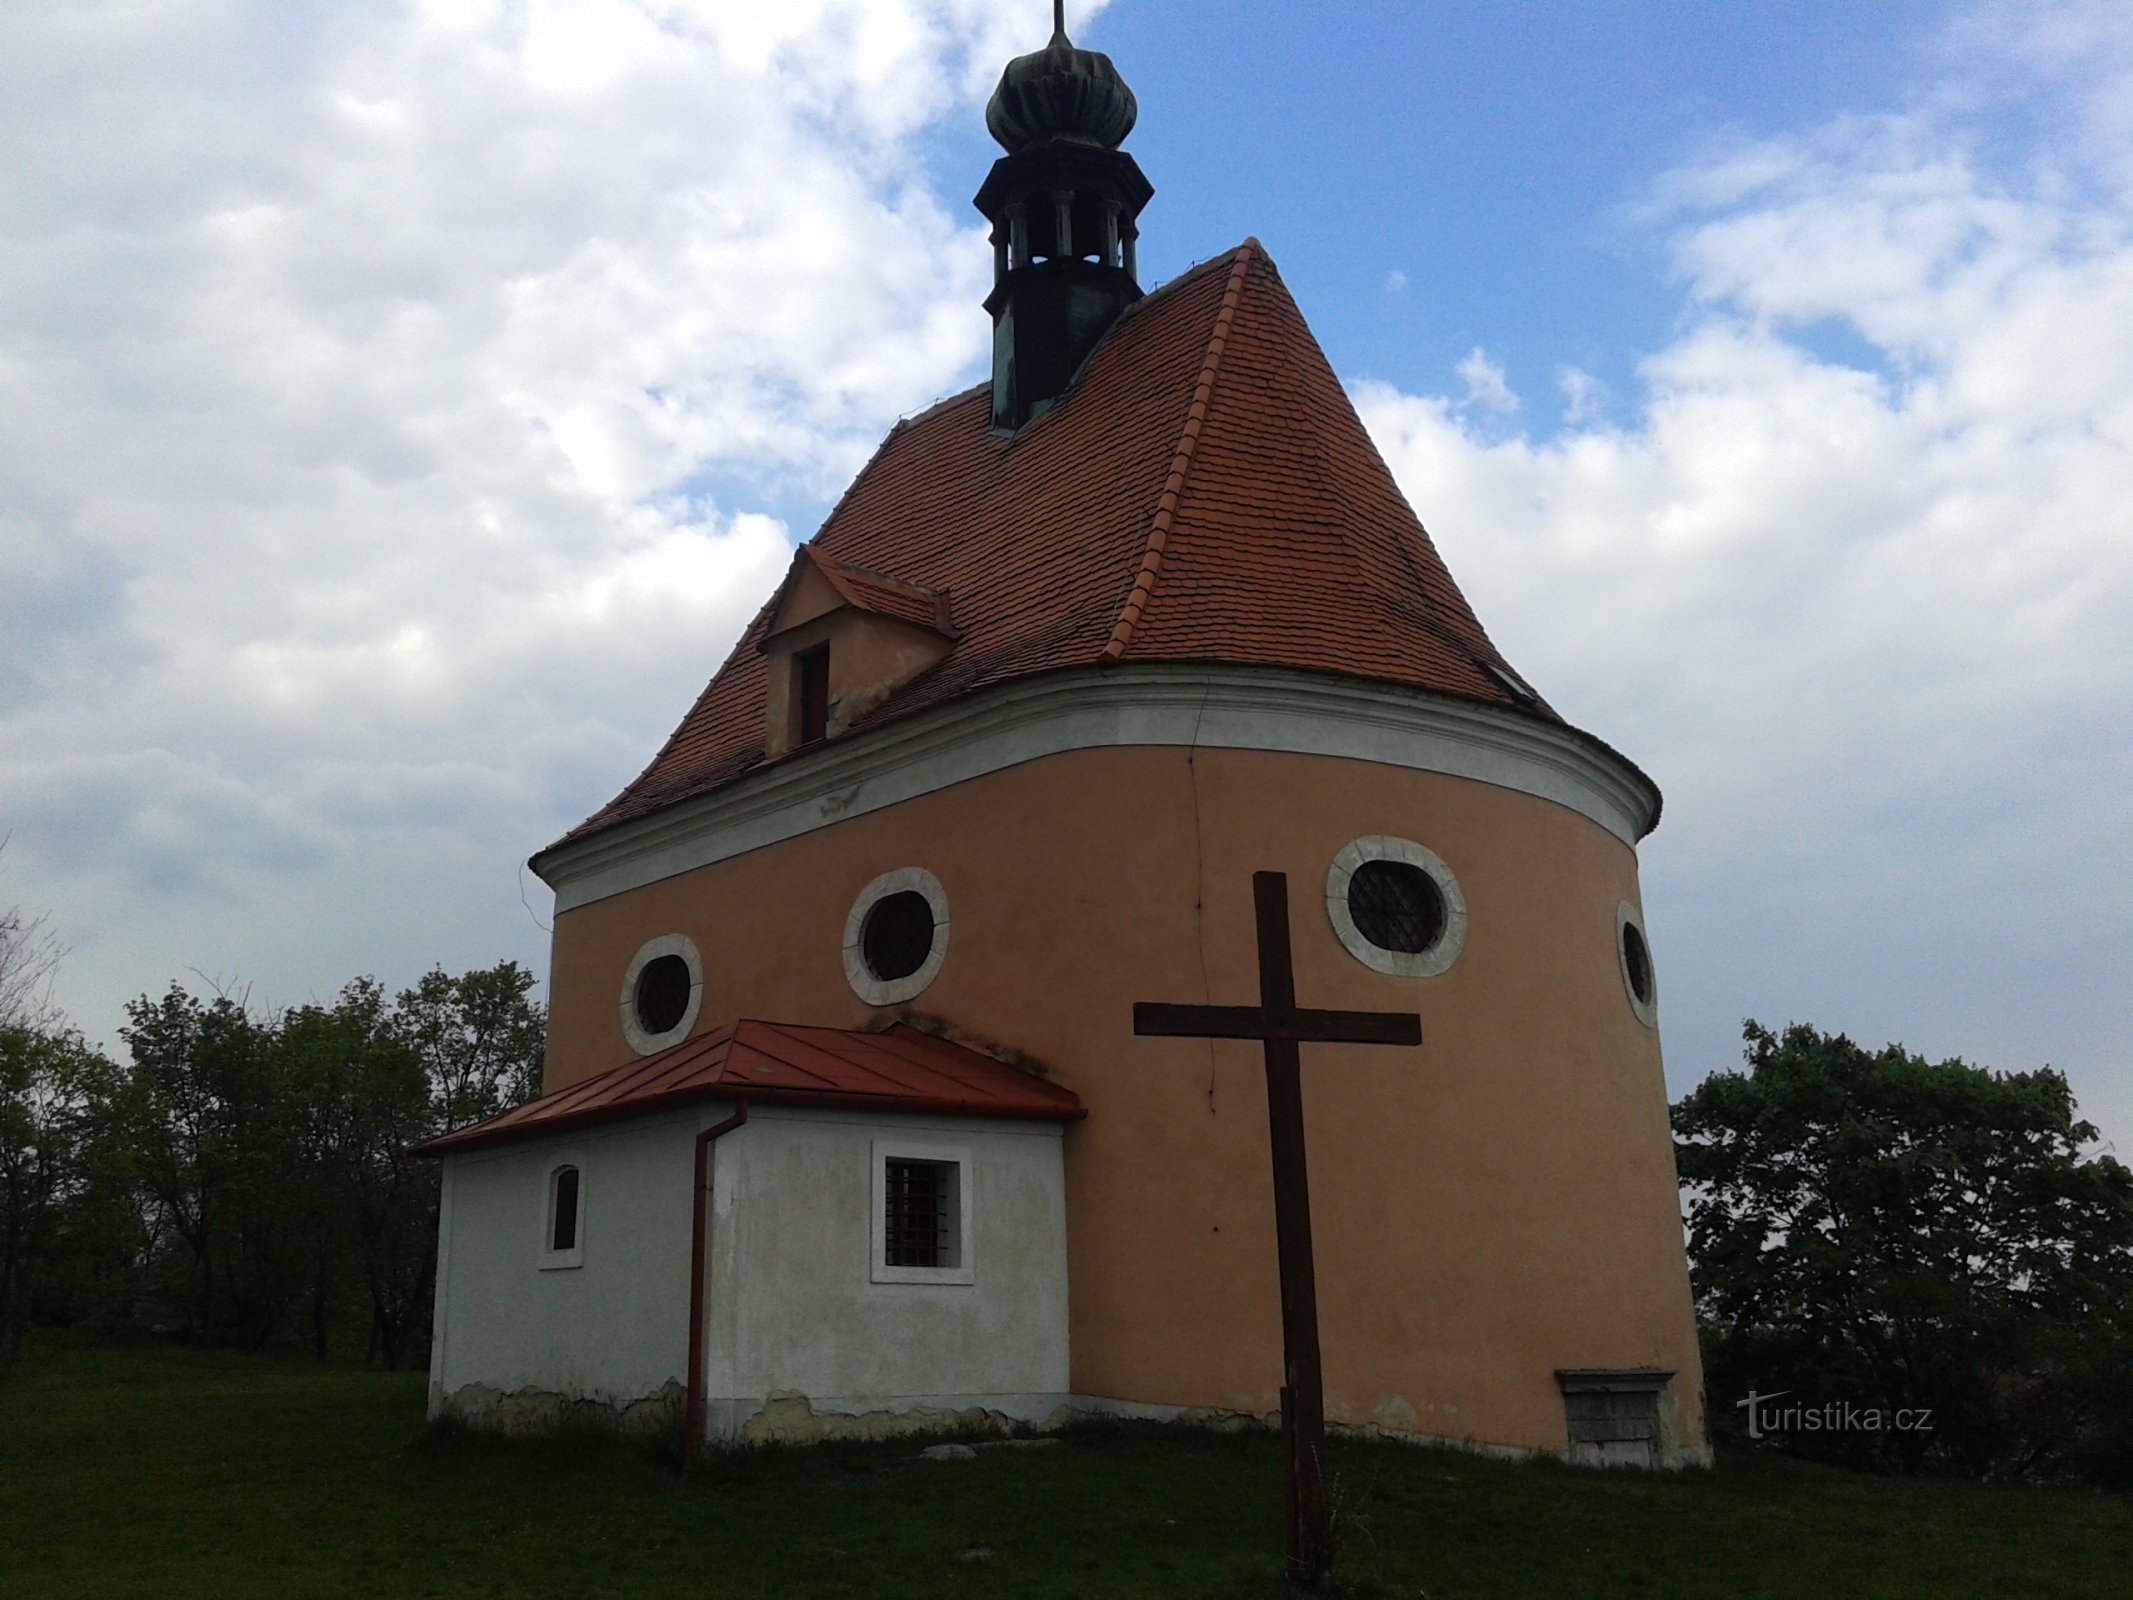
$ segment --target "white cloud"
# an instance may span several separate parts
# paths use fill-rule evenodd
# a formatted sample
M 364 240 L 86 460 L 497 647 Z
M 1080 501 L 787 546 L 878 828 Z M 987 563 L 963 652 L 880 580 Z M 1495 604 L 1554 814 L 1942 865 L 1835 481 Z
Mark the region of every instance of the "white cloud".
M 495 960 L 499 927 L 521 931 L 515 954 L 540 964 L 546 947 L 519 906 L 514 862 L 604 801 L 664 735 L 781 570 L 793 535 L 781 518 L 832 496 L 895 417 L 967 382 L 986 346 L 980 302 L 991 262 L 974 219 L 934 198 L 915 138 L 951 108 L 966 117 L 1031 26 L 984 0 L 642 0 L 428 1 L 413 9 L 232 1 L 188 8 L 6 7 L 0 54 L 14 68 L 0 110 L 0 479 L 0 826 L 13 829 L 14 893 L 53 910 L 73 948 L 60 999 L 107 1037 L 121 998 L 194 968 L 255 977 L 272 999 L 382 964 Z
M 1478 346 L 1456 366 L 1455 371 L 1466 386 L 1465 406 L 1500 416 L 1516 412 L 1520 407 L 1519 400 L 1509 387 L 1503 368 L 1488 357 L 1483 349 Z
M 2067 171 L 2098 152 L 2034 150 L 1996 168 L 1970 156 L 1981 99 L 1950 92 L 1914 111 L 1719 153 L 1666 182 L 1650 215 L 1664 220 L 1689 309 L 1677 336 L 1643 363 L 1641 408 L 1622 428 L 1597 422 L 1584 375 L 1566 375 L 1570 426 L 1556 438 L 1501 437 L 1470 419 L 1501 378 L 1477 350 L 1458 400 L 1362 386 L 1358 404 L 1469 594 L 1517 666 L 1570 717 L 1638 756 L 1669 792 L 1668 818 L 1646 849 L 1647 895 L 1673 913 L 1653 933 L 1672 974 L 1674 1060 L 1702 1071 L 1742 1014 L 1807 1020 L 2020 1068 L 2051 1052 L 2108 1127 L 2133 1128 L 2133 1087 L 2119 1058 L 2129 938 L 2125 873 L 2132 864 L 2133 558 L 2124 505 L 2133 474 L 2133 190 L 2105 196 Z M 1814 354 L 1818 330 L 1836 323 L 1874 355 L 1872 371 Z M 2133 69 L 2120 49 L 2117 104 L 2133 103 Z
M 1384 292 L 1389 295 L 1397 295 L 1405 292 L 1409 285 L 1409 279 L 1403 271 L 1394 269 L 1387 272 L 1383 281 Z
M 1599 379 L 1579 368 L 1566 366 L 1558 373 L 1558 385 L 1565 399 L 1564 423 L 1571 426 L 1595 422 L 1600 418 L 1607 396 L 1606 385 Z

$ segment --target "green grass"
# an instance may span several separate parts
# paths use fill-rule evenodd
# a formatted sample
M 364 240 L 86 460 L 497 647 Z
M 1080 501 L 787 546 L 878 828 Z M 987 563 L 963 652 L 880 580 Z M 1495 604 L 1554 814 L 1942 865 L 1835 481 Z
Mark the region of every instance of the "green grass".
M 1279 1458 L 1272 1438 L 1124 1426 L 1079 1430 L 1049 1449 L 984 1451 L 973 1463 L 919 1464 L 912 1444 L 746 1452 L 682 1479 L 647 1449 L 587 1439 L 514 1444 L 421 1425 L 422 1379 L 135 1345 L 46 1344 L 0 1386 L 0 1600 L 138 1596 L 162 1600 L 327 1597 L 937 1597 L 1272 1597 L 1280 1594 Z M 1662 1477 L 1493 1462 L 1444 1451 L 1349 1443 L 1334 1451 L 1347 1591 L 1360 1596 L 1537 1597 L 2115 1597 L 2133 1592 L 2133 1502 L 2102 1495 L 1868 1478 L 1757 1455 L 1728 1459 L 1717 1473 Z

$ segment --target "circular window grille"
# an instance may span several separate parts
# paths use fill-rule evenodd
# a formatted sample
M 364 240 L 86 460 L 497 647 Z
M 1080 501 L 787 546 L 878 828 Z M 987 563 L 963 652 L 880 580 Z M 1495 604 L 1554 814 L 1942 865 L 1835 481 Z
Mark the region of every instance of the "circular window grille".
M 1420 868 L 1403 861 L 1376 859 L 1363 862 L 1349 878 L 1347 897 L 1352 921 L 1368 941 L 1379 949 L 1416 954 L 1428 950 L 1443 934 L 1446 910 L 1443 895 L 1431 878 Z
M 699 1014 L 703 995 L 703 970 L 700 955 L 690 938 L 674 933 L 650 941 L 637 952 L 627 970 L 620 995 L 620 1017 L 625 1038 L 639 1055 L 650 1055 L 687 1037 Z
M 860 998 L 874 1005 L 894 1004 L 914 997 L 931 984 L 946 957 L 950 928 L 946 897 L 936 877 L 922 868 L 905 868 L 881 875 L 865 888 L 854 903 L 845 928 L 843 954 L 847 979 Z
M 1638 912 L 1626 902 L 1618 905 L 1616 946 L 1622 979 L 1633 1013 L 1647 1026 L 1656 1028 L 1656 977 L 1648 943 Z
M 1468 921 L 1464 897 L 1449 869 L 1437 854 L 1412 841 L 1386 836 L 1367 836 L 1352 842 L 1335 856 L 1325 886 L 1327 912 L 1342 945 L 1365 966 L 1392 976 L 1433 977 L 1449 969 L 1462 949 Z

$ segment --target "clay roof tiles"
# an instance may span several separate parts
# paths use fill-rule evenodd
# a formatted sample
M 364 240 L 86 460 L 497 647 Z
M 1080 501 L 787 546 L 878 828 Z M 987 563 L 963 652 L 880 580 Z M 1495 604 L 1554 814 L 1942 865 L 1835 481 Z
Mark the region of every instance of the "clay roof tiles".
M 813 544 L 802 545 L 795 555 L 794 571 L 804 561 L 819 571 L 845 602 L 859 610 L 880 614 L 953 637 L 955 633 L 949 596 L 941 591 L 912 584 L 837 559 Z
M 807 547 L 852 603 L 911 619 L 928 595 L 953 596 L 957 643 L 948 656 L 853 724 L 856 733 L 1020 677 L 1111 662 L 1224 662 L 1340 673 L 1459 697 L 1554 722 L 1554 712 L 1513 692 L 1488 669 L 1505 667 L 1372 443 L 1268 256 L 1251 240 L 1151 293 L 1121 317 L 1056 406 L 1011 436 L 991 429 L 989 387 L 971 389 L 895 426 Z M 765 607 L 649 767 L 612 802 L 565 838 L 566 843 L 721 787 L 764 763 Z

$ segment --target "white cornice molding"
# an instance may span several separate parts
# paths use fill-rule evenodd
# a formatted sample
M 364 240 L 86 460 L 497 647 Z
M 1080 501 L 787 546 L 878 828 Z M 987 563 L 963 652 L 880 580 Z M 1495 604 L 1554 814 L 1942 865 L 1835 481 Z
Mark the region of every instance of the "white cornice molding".
M 1198 665 L 1145 665 L 1069 671 L 1023 680 L 831 743 L 748 774 L 723 789 L 542 853 L 534 869 L 555 890 L 558 913 L 1028 761 L 1076 750 L 1145 746 L 1198 746 L 1340 757 L 1472 779 L 1565 805 L 1632 846 L 1657 822 L 1659 792 L 1637 768 L 1597 743 L 1560 724 L 1398 687 L 1276 669 Z

